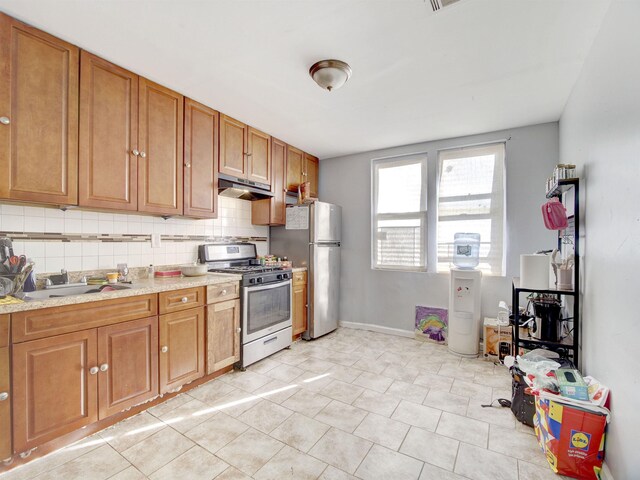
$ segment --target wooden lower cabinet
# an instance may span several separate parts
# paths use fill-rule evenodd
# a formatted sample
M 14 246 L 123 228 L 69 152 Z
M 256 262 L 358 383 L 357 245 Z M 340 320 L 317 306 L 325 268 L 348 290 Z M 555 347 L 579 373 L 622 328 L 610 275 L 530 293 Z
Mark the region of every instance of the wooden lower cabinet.
M 98 355 L 98 365 L 100 369 L 98 376 L 99 418 L 102 419 L 150 399 L 158 394 L 158 317 L 151 317 L 103 327 L 97 329 Z
M 98 420 L 98 397 L 97 384 L 98 380 L 97 361 L 97 329 L 91 329 L 13 345 L 12 362 L 13 366 L 14 448 L 15 452 L 23 452 L 94 422 Z
M 293 336 L 294 338 L 301 334 L 307 330 L 307 276 L 306 272 L 295 272 L 292 287 L 292 293 L 293 297 L 292 301 L 293 305 L 292 320 Z
M 231 365 L 240 360 L 240 303 L 238 299 L 208 305 L 207 310 L 207 373 L 209 374 L 227 366 Z
M 12 455 L 11 428 L 11 397 L 10 374 L 9 351 L 9 347 L 4 347 L 0 349 L 0 460 L 8 459 Z
M 165 393 L 201 377 L 205 375 L 205 307 L 200 307 L 160 316 L 160 392 Z

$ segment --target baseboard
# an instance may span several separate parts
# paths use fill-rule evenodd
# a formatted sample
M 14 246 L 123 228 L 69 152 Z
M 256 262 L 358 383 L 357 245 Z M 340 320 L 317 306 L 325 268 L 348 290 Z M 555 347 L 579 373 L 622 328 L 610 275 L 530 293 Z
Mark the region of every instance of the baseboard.
M 406 330 L 370 324 L 352 322 L 338 322 L 341 327 L 364 330 L 393 335 L 397 336 L 410 338 L 414 338 L 414 330 L 409 330 L 411 331 Z
M 601 473 L 601 480 L 615 480 L 606 462 L 604 462 L 603 465 Z

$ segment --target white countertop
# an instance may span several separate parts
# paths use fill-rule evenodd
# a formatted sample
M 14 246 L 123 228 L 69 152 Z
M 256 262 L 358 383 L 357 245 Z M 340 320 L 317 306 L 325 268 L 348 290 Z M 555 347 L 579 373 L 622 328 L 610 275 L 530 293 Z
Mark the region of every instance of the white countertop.
M 132 288 L 101 293 L 84 294 L 28 301 L 7 305 L 0 305 L 0 314 L 4 314 L 46 308 L 85 303 L 104 300 L 157 293 L 167 291 L 197 287 L 222 283 L 240 281 L 243 277 L 233 274 L 211 273 L 198 277 L 182 277 L 160 278 L 136 280 L 131 284 L 124 285 Z M 62 292 L 51 290 L 52 296 Z

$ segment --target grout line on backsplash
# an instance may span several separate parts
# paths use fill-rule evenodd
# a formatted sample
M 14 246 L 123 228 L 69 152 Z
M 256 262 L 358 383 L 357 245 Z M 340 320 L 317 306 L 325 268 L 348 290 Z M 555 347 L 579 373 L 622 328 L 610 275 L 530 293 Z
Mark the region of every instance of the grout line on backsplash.
M 60 241 L 64 242 L 87 241 L 112 242 L 151 242 L 151 235 L 119 234 L 94 234 L 96 235 L 85 234 L 73 235 L 58 233 L 22 232 L 10 232 L 0 231 L 0 236 L 5 236 L 18 241 Z M 208 242 L 230 242 L 235 241 L 264 242 L 268 241 L 267 237 L 255 236 L 217 236 L 195 235 L 168 235 L 160 234 L 161 241 L 178 242 L 187 242 L 191 241 Z

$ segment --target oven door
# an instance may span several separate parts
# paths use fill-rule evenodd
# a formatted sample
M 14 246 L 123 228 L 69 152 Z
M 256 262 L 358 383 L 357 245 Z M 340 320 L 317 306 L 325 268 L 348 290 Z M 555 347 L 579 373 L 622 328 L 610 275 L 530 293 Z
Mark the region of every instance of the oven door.
M 242 308 L 243 332 L 242 343 L 245 344 L 292 325 L 292 297 L 291 280 L 266 285 L 243 287 L 242 292 Z

